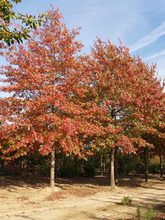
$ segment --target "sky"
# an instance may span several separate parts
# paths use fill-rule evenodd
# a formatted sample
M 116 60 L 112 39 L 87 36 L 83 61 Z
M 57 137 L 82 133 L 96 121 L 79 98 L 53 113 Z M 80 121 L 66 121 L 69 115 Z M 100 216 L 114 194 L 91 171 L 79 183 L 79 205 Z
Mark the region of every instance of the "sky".
M 129 48 L 132 55 L 140 55 L 145 62 L 157 64 L 158 77 L 165 78 L 165 8 L 165 0 L 55 0 L 22 0 L 22 3 L 20 3 L 15 6 L 15 10 L 24 13 L 31 13 L 29 14 L 37 15 L 49 9 L 51 4 L 59 8 L 63 15 L 65 22 L 70 29 L 73 28 L 81 27 L 81 32 L 79 38 L 84 45 L 84 52 L 89 52 L 92 45 L 97 36 L 105 40 L 109 40 L 118 45 L 120 41 Z

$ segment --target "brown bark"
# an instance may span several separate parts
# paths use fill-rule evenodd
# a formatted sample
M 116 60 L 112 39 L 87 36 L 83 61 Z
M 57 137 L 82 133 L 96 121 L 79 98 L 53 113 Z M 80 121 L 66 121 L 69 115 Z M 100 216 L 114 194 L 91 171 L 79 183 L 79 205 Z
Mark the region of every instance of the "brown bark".
M 51 157 L 50 172 L 50 186 L 52 189 L 55 185 L 55 151 L 51 152 Z
M 148 182 L 148 173 L 149 175 L 148 167 L 148 163 L 149 157 L 148 159 L 149 154 L 149 150 L 147 146 L 145 149 L 145 182 Z
M 110 158 L 110 185 L 111 187 L 115 187 L 115 163 L 114 165 L 115 161 L 115 149 L 113 148 L 111 149 Z
M 163 169 L 162 160 L 162 156 L 161 155 L 159 156 L 160 160 L 160 178 L 163 178 Z
M 103 176 L 103 153 L 101 151 L 100 160 L 100 175 Z
M 116 148 L 115 151 L 115 169 L 114 167 L 115 171 L 115 181 L 117 184 L 119 176 L 118 173 L 118 148 Z

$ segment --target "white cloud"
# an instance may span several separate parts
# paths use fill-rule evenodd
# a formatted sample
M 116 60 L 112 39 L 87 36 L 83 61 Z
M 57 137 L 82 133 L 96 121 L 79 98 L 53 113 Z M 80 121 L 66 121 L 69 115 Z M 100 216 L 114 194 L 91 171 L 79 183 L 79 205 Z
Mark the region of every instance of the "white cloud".
M 162 23 L 148 34 L 136 42 L 136 43 L 131 46 L 130 51 L 131 52 L 135 51 L 144 47 L 145 47 L 154 42 L 160 37 L 164 35 L 165 35 L 165 22 L 162 22 Z
M 90 52 L 90 46 L 93 45 L 93 40 L 95 40 L 97 35 L 104 40 L 110 39 L 114 43 L 118 45 L 119 39 L 126 44 L 130 44 L 129 41 L 132 43 L 134 38 L 138 39 L 137 38 L 137 34 L 134 29 L 139 29 L 141 26 L 141 31 L 149 27 L 144 16 L 140 13 L 141 9 L 141 3 L 137 0 L 134 1 L 130 0 L 123 1 L 119 0 L 104 0 L 104 4 L 98 0 L 90 0 L 92 1 L 85 0 L 77 3 L 77 0 L 72 0 L 75 1 L 76 7 L 71 9 L 73 10 L 68 12 L 68 11 L 64 4 L 61 1 L 61 5 L 63 5 L 63 10 L 64 18 L 67 18 L 67 24 L 71 27 L 75 27 L 79 26 L 82 27 L 80 37 L 79 39 L 85 44 L 85 50 Z
M 152 55 L 145 58 L 145 60 L 148 60 L 146 61 L 151 60 L 152 60 L 157 58 L 161 56 L 164 56 L 165 54 L 165 49 Z

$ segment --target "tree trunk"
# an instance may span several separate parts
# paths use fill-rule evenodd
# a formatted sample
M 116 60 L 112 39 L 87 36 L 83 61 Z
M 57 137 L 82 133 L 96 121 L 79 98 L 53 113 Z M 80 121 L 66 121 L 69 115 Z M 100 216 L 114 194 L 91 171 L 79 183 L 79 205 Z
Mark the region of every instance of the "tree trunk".
M 160 160 L 160 178 L 163 178 L 163 169 L 162 160 L 162 156 L 161 155 L 159 156 Z
M 118 181 L 118 176 L 119 178 L 118 171 L 118 148 L 116 148 L 115 151 L 115 169 L 114 167 L 115 171 L 115 183 L 119 182 Z
M 51 152 L 51 157 L 50 172 L 50 186 L 52 189 L 55 185 L 55 151 Z
M 4 169 L 4 160 L 1 160 L 0 163 L 0 172 L 3 173 Z
M 111 187 L 115 187 L 115 169 L 114 165 L 115 157 L 115 149 L 113 148 L 111 149 L 110 158 L 110 185 Z
M 104 175 L 103 172 L 103 153 L 101 151 L 100 160 L 100 175 L 103 176 Z
M 137 155 L 137 166 L 136 164 L 137 169 L 136 170 L 137 174 L 140 174 L 141 171 L 140 166 L 141 168 L 140 163 L 140 157 L 141 156 Z
M 75 173 L 76 178 L 78 175 L 78 159 L 76 154 L 74 157 Z
M 145 149 L 145 182 L 148 182 L 148 173 L 149 175 L 148 168 L 148 161 L 149 157 L 148 159 L 149 150 L 147 146 Z

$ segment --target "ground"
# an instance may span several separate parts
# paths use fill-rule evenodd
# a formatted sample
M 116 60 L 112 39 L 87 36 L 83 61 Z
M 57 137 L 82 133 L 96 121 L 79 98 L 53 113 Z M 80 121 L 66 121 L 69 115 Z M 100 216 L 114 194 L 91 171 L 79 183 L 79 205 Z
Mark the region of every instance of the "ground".
M 156 218 L 154 219 L 165 219 L 165 181 L 157 178 L 152 178 L 147 184 L 140 178 L 135 177 L 124 178 L 119 181 L 117 187 L 113 189 L 107 185 L 107 179 L 103 177 L 89 178 L 57 179 L 57 183 L 55 188 L 51 190 L 48 186 L 48 183 L 42 181 L 32 184 L 32 182 L 24 181 L 7 177 L 0 177 L 0 220 L 22 220 L 26 219 L 33 220 L 83 220 L 94 219 L 99 220 L 132 219 L 136 219 L 138 205 L 142 216 L 145 213 L 147 209 L 153 207 Z M 121 202 L 124 196 L 129 196 L 132 200 L 132 204 L 128 206 L 124 206 Z M 144 216 L 140 219 L 143 220 Z

